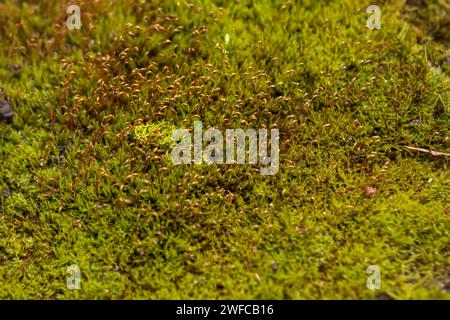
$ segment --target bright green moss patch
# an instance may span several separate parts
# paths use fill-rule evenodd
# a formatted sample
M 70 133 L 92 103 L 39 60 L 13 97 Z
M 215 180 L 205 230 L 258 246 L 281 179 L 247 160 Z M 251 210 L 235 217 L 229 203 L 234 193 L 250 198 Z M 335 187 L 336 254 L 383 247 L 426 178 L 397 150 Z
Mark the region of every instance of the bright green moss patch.
M 156 123 L 135 125 L 133 132 L 133 138 L 143 144 L 149 143 L 149 141 L 153 141 L 159 146 L 169 148 L 173 147 L 175 144 L 171 137 L 172 132 L 176 128 L 163 121 Z
M 324 299 L 449 299 L 450 241 L 450 175 L 448 158 L 407 150 L 407 145 L 450 153 L 450 102 L 448 28 L 448 6 L 445 1 L 392 1 L 381 5 L 381 30 L 368 30 L 366 8 L 372 3 L 353 0 L 317 1 L 194 1 L 193 5 L 175 1 L 79 1 L 82 14 L 82 30 L 66 30 L 65 4 L 48 1 L 4 1 L 0 6 L 0 86 L 6 89 L 15 113 L 14 124 L 0 124 L 0 298 L 74 299 L 205 298 Z M 170 159 L 172 130 L 192 127 L 195 120 L 202 120 L 204 128 L 231 129 L 279 128 L 280 132 L 280 169 L 275 176 L 261 176 L 258 165 L 173 165 Z M 381 270 L 381 289 L 372 291 L 366 287 L 368 265 L 378 265 Z M 81 290 L 68 290 L 66 268 L 77 264 L 81 271 Z

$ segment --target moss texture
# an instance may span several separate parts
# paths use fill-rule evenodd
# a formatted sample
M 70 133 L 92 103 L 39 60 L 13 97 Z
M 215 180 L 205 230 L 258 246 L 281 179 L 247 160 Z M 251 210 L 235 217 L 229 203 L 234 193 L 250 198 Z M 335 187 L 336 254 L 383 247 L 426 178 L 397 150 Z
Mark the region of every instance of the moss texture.
M 255 1 L 141 1 L 135 0 L 99 1 L 78 0 L 82 15 L 82 29 L 69 31 L 65 25 L 67 1 L 3 1 L 0 5 L 0 86 L 6 90 L 16 115 L 12 124 L 0 123 L 0 298 L 71 299 L 187 299 L 246 298 L 269 299 L 450 299 L 450 176 L 448 159 L 406 149 L 407 145 L 449 153 L 450 97 L 449 2 L 437 0 L 380 1 L 381 30 L 369 30 L 366 26 L 368 1 L 353 0 Z M 170 132 L 175 128 L 191 128 L 194 120 L 202 120 L 205 128 L 280 128 L 280 170 L 275 176 L 261 176 L 257 165 L 174 166 L 170 159 Z M 366 288 L 368 265 L 379 265 L 383 279 L 380 291 Z M 66 285 L 68 266 L 76 264 L 81 270 L 81 290 L 69 290 Z

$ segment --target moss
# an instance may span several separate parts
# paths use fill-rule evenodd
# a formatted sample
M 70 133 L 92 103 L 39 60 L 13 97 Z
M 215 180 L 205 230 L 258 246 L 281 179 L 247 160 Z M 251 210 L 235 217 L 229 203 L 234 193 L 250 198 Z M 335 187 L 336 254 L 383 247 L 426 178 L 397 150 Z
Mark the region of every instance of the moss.
M 15 112 L 14 124 L 0 124 L 0 241 L 0 298 L 74 299 L 205 298 L 326 299 L 371 298 L 412 299 L 449 299 L 449 159 L 409 151 L 406 146 L 422 147 L 449 153 L 449 83 L 445 35 L 446 1 L 389 1 L 381 5 L 381 30 L 369 30 L 366 26 L 368 2 L 352 0 L 312 1 L 194 1 L 191 5 L 175 1 L 81 1 L 82 30 L 66 30 L 64 2 L 5 0 L 0 7 L 0 86 L 6 89 Z M 280 131 L 280 169 L 276 176 L 260 176 L 258 165 L 229 166 L 225 165 L 174 166 L 170 160 L 170 132 L 175 128 L 191 128 L 194 120 L 202 120 L 205 129 L 278 127 Z M 382 276 L 382 289 L 373 292 L 366 287 L 368 265 L 379 265 Z M 81 271 L 81 290 L 68 290 L 66 269 L 77 264 Z

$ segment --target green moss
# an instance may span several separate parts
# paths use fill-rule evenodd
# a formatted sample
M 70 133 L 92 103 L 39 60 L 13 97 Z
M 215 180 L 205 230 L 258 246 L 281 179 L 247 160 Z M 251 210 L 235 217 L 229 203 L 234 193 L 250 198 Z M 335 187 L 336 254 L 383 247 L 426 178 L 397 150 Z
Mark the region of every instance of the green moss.
M 148 143 L 153 140 L 157 145 L 161 147 L 170 148 L 175 145 L 171 138 L 171 134 L 175 127 L 170 125 L 163 121 L 162 122 L 147 124 L 135 125 L 133 132 L 133 138 L 144 145 Z
M 74 299 L 205 298 L 325 299 L 370 298 L 417 299 L 449 299 L 450 181 L 448 158 L 409 151 L 406 146 L 422 147 L 449 153 L 450 92 L 445 1 L 392 1 L 381 6 L 381 30 L 368 30 L 366 8 L 372 3 L 353 0 L 315 1 L 194 1 L 193 6 L 175 1 L 80 1 L 83 29 L 70 31 L 65 28 L 65 7 L 54 2 L 5 0 L 0 6 L 0 86 L 6 88 L 16 115 L 13 124 L 0 124 L 0 233 L 0 298 Z M 202 120 L 204 128 L 215 127 L 219 129 L 277 127 L 280 131 L 280 169 L 276 176 L 260 176 L 258 166 L 213 165 L 175 166 L 170 162 L 171 132 L 176 128 L 192 128 L 194 120 Z M 366 288 L 368 265 L 381 267 L 382 287 L 377 292 Z M 66 268 L 77 264 L 81 271 L 81 290 L 68 290 Z M 373 196 L 367 192 L 369 186 L 377 190 Z

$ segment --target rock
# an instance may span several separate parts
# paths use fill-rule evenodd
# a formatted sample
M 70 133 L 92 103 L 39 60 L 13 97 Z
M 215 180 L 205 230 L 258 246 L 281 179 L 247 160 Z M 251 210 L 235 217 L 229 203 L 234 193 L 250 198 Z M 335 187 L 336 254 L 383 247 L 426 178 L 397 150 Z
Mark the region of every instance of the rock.
M 4 188 L 2 189 L 3 195 L 5 198 L 6 198 L 10 196 L 11 194 L 9 189 L 8 188 Z
M 6 100 L 0 100 L 0 117 L 1 119 L 6 121 L 9 122 L 11 121 L 14 114 L 9 102 Z
M 4 98 L 0 98 L 0 119 L 10 122 L 12 120 L 14 113 L 9 102 L 5 96 Z M 5 91 L 1 88 L 0 89 L 0 95 L 4 95 Z
M 363 190 L 367 197 L 371 198 L 374 197 L 377 193 L 377 189 L 374 187 L 366 185 L 364 185 L 363 188 Z

